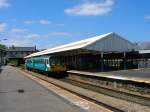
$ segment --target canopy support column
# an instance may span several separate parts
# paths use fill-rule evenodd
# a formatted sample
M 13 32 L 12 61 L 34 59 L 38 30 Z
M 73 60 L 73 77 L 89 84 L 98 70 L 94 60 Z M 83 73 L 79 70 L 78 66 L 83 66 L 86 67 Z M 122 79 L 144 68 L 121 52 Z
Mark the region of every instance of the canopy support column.
M 124 52 L 123 57 L 124 69 L 125 71 L 127 68 L 127 66 L 126 63 L 127 65 L 126 60 L 126 52 Z
M 101 72 L 105 71 L 104 70 L 104 58 L 103 60 L 104 55 L 102 51 L 101 53 Z

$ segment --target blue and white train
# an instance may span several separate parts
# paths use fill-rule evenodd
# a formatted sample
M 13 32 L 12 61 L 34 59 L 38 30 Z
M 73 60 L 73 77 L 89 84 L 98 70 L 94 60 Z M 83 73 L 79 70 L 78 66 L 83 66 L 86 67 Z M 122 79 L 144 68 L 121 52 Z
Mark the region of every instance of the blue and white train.
M 37 57 L 33 57 L 27 58 L 26 57 L 25 64 L 26 69 L 32 70 L 36 70 L 41 71 L 48 72 L 61 73 L 66 71 L 66 67 L 65 65 L 61 65 L 58 59 L 57 60 L 51 56 L 41 56 Z

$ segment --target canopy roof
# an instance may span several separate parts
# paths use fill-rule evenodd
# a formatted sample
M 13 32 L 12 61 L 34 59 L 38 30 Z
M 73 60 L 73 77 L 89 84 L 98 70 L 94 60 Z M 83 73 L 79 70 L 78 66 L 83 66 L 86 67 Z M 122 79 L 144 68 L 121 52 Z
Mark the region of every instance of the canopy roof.
M 139 50 L 139 54 L 148 54 L 146 53 L 150 54 L 150 50 Z
M 143 42 L 139 43 L 139 49 L 142 50 L 150 50 L 150 42 L 148 40 L 147 42 Z
M 34 53 L 24 58 L 28 58 L 38 56 L 57 53 L 68 51 L 76 50 L 80 49 L 85 50 L 89 50 L 103 52 L 119 51 L 120 52 L 135 50 L 135 45 L 129 41 L 123 38 L 115 33 L 111 33 L 113 32 L 105 34 L 98 36 L 97 36 L 83 40 L 75 42 L 69 44 L 63 45 L 53 48 L 41 51 L 41 52 Z

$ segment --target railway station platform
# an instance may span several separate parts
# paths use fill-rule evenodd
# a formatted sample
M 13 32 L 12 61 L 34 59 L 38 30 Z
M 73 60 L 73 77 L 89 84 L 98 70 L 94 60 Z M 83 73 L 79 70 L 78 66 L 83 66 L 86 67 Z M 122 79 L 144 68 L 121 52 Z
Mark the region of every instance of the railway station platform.
M 28 78 L 20 72 L 15 69 L 15 68 L 8 66 L 4 67 L 2 67 L 2 71 L 0 74 L 0 112 L 82 112 L 86 111 L 78 107 L 73 105 L 73 104 L 67 102 L 65 99 L 58 97 L 59 96 L 50 91 L 46 89 L 37 83 L 32 80 Z
M 104 72 L 95 72 L 91 71 L 93 72 L 84 71 L 70 70 L 66 72 L 71 73 L 83 75 L 92 76 L 107 78 L 120 80 L 124 80 L 125 82 L 125 80 L 139 82 L 149 83 L 150 85 L 150 69 L 146 68 L 148 69 L 144 68 L 146 69 L 138 69 L 122 70 L 118 71 Z

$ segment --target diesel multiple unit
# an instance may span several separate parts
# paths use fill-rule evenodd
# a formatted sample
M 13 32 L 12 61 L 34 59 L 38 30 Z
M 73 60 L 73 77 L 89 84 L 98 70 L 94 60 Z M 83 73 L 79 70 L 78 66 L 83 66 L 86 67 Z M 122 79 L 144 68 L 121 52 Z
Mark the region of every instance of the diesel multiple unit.
M 41 56 L 39 57 L 35 57 L 27 58 L 25 62 L 25 67 L 30 70 L 34 69 L 37 70 L 47 72 L 53 72 L 58 73 L 67 71 L 66 70 L 66 66 L 64 65 L 60 65 L 59 61 L 57 61 L 59 60 L 55 61 L 52 56 Z

